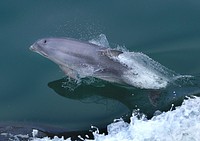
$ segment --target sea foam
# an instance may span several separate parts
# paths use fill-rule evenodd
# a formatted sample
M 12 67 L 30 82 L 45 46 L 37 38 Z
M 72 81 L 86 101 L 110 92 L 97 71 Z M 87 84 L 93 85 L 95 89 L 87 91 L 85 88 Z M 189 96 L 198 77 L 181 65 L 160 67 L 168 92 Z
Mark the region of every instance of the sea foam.
M 199 141 L 200 137 L 200 97 L 191 97 L 193 98 L 188 98 L 184 101 L 180 107 L 176 107 L 175 110 L 161 113 L 160 115 L 155 116 L 148 120 L 142 115 L 139 119 L 137 114 L 133 114 L 130 120 L 130 124 L 120 119 L 113 123 L 107 126 L 108 135 L 103 134 L 99 134 L 98 131 L 93 132 L 94 136 L 94 141 Z M 32 141 L 70 141 L 70 138 L 67 139 L 55 137 L 52 139 L 46 137 L 41 139 L 39 138 L 33 138 Z M 87 141 L 92 141 L 92 139 L 84 139 Z
M 165 88 L 169 82 L 170 83 L 173 79 L 174 77 L 178 75 L 174 72 L 168 69 L 159 63 L 155 61 L 146 55 L 142 53 L 138 52 L 125 52 L 114 58 L 118 61 L 129 68 L 126 72 L 124 72 L 123 76 L 125 79 L 127 83 L 139 88 L 152 89 L 156 89 Z

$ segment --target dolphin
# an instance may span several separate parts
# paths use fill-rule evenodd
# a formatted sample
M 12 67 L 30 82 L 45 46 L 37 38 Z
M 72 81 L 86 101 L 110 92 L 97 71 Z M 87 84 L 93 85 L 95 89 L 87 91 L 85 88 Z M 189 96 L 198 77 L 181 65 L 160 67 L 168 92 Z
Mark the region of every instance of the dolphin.
M 95 44 L 74 39 L 68 38 L 45 38 L 37 41 L 32 45 L 31 44 L 30 50 L 31 50 L 49 59 L 58 65 L 65 74 L 71 78 L 78 80 L 81 78 L 87 77 L 89 76 L 93 77 L 107 81 L 122 84 L 127 84 L 125 79 L 123 78 L 123 74 L 128 68 L 127 66 L 122 64 L 114 58 L 118 56 L 118 55 L 124 53 L 121 51 L 101 46 Z
M 159 63 L 155 61 L 146 55 L 142 53 L 122 51 L 99 45 L 74 39 L 68 38 L 47 38 L 41 39 L 35 42 L 30 48 L 30 50 L 34 51 L 56 63 L 63 71 L 66 75 L 73 79 L 78 81 L 82 78 L 87 77 L 93 77 L 107 81 L 116 83 L 121 84 L 124 86 L 131 86 L 144 89 L 157 89 L 164 88 L 172 81 L 181 76 L 170 70 Z

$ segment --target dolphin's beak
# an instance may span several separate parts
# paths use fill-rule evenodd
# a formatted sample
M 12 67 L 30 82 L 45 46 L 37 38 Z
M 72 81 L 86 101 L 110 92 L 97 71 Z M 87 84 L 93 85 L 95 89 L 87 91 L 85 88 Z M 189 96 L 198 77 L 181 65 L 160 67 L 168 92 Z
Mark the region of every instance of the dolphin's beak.
M 29 48 L 31 51 L 35 51 L 34 44 L 29 47 Z
M 43 56 L 48 58 L 48 55 L 45 53 L 41 47 L 41 46 L 38 45 L 38 43 L 35 43 L 29 47 L 30 50 L 39 54 Z

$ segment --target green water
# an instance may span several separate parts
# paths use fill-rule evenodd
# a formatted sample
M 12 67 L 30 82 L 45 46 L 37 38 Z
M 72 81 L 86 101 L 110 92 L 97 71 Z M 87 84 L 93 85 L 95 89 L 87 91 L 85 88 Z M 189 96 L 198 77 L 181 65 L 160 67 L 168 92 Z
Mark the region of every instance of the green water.
M 46 59 L 32 52 L 28 49 L 32 43 L 41 38 L 46 37 L 58 37 L 62 36 L 85 40 L 93 39 L 102 33 L 106 35 L 112 48 L 118 45 L 124 46 L 131 51 L 143 52 L 166 67 L 180 74 L 190 74 L 195 76 L 199 74 L 200 70 L 200 63 L 199 59 L 200 47 L 200 2 L 197 0 L 175 0 L 163 1 L 155 0 L 151 1 L 121 0 L 100 1 L 94 0 L 83 1 L 79 0 L 62 0 L 58 1 L 50 0 L 23 0 L 19 1 L 7 0 L 0 1 L 0 45 L 1 49 L 0 56 L 0 121 L 17 121 L 43 123 L 65 127 L 71 130 L 76 130 L 89 129 L 91 124 L 103 127 L 114 119 L 131 112 L 136 104 L 144 102 L 143 97 L 135 97 L 123 96 L 123 93 L 132 93 L 122 88 L 108 84 L 103 89 L 87 86 L 83 86 L 72 93 L 63 89 L 59 91 L 60 83 L 54 83 L 52 89 L 52 82 L 63 78 L 63 74 L 59 68 L 53 63 Z M 143 111 L 152 110 L 147 107 Z

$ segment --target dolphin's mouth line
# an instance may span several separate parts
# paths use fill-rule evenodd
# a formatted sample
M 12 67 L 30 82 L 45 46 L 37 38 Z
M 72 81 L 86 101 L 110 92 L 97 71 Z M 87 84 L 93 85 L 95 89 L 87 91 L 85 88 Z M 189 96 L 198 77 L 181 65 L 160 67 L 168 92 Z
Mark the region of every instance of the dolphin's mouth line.
M 48 55 L 42 51 L 34 51 L 47 58 L 48 58 Z

